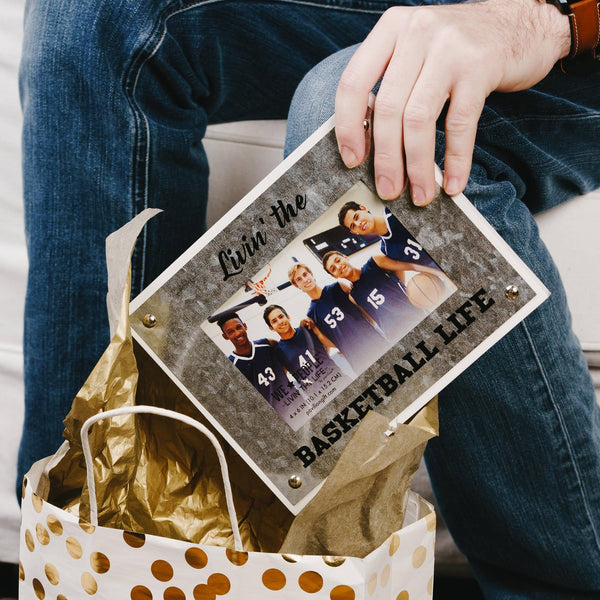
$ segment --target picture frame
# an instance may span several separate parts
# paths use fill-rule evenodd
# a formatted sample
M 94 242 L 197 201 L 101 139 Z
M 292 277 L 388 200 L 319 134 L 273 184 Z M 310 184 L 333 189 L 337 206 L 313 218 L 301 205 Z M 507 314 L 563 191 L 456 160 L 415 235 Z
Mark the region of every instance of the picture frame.
M 383 202 L 376 194 L 371 156 L 359 168 L 346 169 L 339 156 L 331 118 L 235 206 L 131 303 L 132 336 L 294 515 L 298 513 L 319 489 L 360 421 L 372 409 L 389 418 L 391 435 L 395 423 L 406 421 L 490 347 L 548 297 L 548 290 L 462 194 L 449 198 L 440 187 L 441 171 L 437 170 L 438 189 L 435 200 L 426 207 L 414 207 L 407 192 L 391 202 Z M 349 203 L 349 215 L 362 222 L 362 229 L 348 230 L 349 216 L 340 217 L 340 210 Z M 327 306 L 323 289 L 334 295 Z M 294 274 L 314 281 L 294 281 Z

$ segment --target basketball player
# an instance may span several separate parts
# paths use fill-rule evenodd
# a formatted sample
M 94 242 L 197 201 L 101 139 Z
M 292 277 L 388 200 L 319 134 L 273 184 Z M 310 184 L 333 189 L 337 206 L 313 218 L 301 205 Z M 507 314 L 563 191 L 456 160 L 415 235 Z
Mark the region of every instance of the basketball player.
M 410 270 L 431 273 L 443 279 L 448 279 L 440 270 L 414 263 L 399 262 L 384 255 L 377 255 L 371 258 L 360 268 L 355 267 L 344 254 L 331 250 L 324 255 L 322 263 L 325 270 L 337 279 L 344 278 L 354 284 L 349 296 L 379 325 L 390 342 L 395 343 L 425 317 L 423 311 L 413 306 L 406 295 L 406 289 L 401 279 L 405 271 Z
M 396 217 L 390 212 L 388 208 L 384 208 L 383 214 L 379 216 L 374 215 L 364 206 L 350 200 L 342 206 L 338 214 L 339 224 L 353 233 L 359 235 L 374 234 L 380 236 L 382 253 L 394 260 L 410 262 L 436 268 L 440 268 L 422 247 L 411 235 Z
M 340 351 L 348 361 L 356 374 L 360 374 L 388 349 L 389 345 L 375 321 L 348 296 L 338 282 L 322 287 L 317 284 L 313 273 L 306 264 L 296 263 L 289 268 L 288 277 L 292 284 L 310 297 L 311 302 L 307 312 L 308 327 L 311 328 L 311 323 L 315 324 Z
M 234 350 L 229 359 L 244 375 L 263 396 L 271 406 L 280 412 L 283 405 L 292 400 L 299 394 L 288 378 L 286 373 L 276 354 L 276 348 L 277 342 L 264 338 L 254 341 L 250 340 L 247 333 L 247 326 L 241 319 L 237 313 L 233 312 L 223 316 L 216 323 L 221 329 L 223 338 L 230 341 L 234 345 Z
M 306 327 L 293 328 L 288 314 L 284 308 L 278 305 L 269 305 L 264 309 L 263 316 L 265 322 L 269 328 L 278 334 L 281 338 L 276 347 L 276 355 L 281 363 L 301 385 L 304 390 L 308 384 L 312 387 L 306 392 L 310 394 L 319 394 L 335 382 L 336 388 L 341 389 L 349 383 L 349 377 L 345 375 L 329 355 L 326 347 L 322 341 L 331 344 L 316 326 L 310 330 Z

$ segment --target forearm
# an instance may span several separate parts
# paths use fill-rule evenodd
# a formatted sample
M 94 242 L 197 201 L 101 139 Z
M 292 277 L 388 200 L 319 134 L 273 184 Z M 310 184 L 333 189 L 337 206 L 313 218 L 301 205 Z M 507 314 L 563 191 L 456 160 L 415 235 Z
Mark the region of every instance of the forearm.
M 316 335 L 318 339 L 324 347 L 328 349 L 332 349 L 337 348 L 330 339 L 321 332 L 319 328 L 315 325 L 311 330 Z

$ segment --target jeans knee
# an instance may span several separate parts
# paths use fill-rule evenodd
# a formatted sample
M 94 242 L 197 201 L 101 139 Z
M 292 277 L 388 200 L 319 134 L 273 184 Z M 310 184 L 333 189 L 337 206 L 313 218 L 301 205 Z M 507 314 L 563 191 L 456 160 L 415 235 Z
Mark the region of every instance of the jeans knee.
M 319 63 L 305 75 L 296 90 L 290 106 L 285 147 L 285 156 L 289 154 L 309 136 L 334 113 L 335 95 L 339 79 L 348 62 L 358 46 L 351 46 L 333 54 Z

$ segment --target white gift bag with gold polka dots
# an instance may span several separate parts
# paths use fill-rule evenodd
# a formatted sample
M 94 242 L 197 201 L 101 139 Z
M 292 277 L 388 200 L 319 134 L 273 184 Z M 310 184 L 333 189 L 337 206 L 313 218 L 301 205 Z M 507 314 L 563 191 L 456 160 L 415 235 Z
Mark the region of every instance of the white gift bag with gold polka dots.
M 54 506 L 35 493 L 42 473 L 49 459 L 36 463 L 25 478 L 22 506 L 19 600 L 78 600 L 89 598 L 96 600 L 228 600 L 280 599 L 287 600 L 423 600 L 431 598 L 433 590 L 435 515 L 432 505 L 410 491 L 403 529 L 392 534 L 380 547 L 363 558 L 279 554 L 242 551 L 224 457 L 216 439 L 198 422 L 173 412 L 158 408 L 137 406 L 99 413 L 86 421 L 81 431 L 87 468 L 90 499 L 90 523 L 80 523 L 76 516 Z M 179 419 L 202 431 L 215 445 L 222 469 L 236 550 L 216 546 L 202 545 L 151 535 L 147 535 L 98 526 L 91 456 L 86 446 L 88 429 L 96 421 L 127 412 L 152 412 Z

